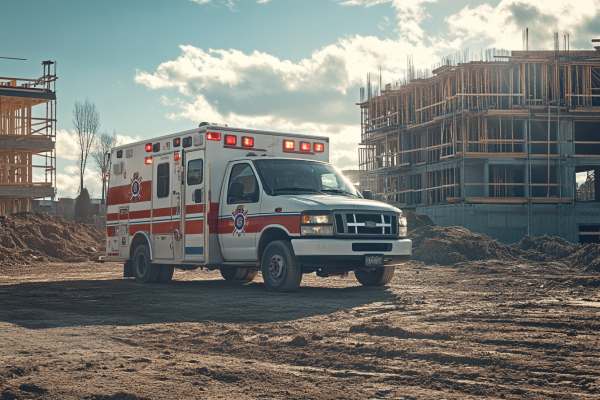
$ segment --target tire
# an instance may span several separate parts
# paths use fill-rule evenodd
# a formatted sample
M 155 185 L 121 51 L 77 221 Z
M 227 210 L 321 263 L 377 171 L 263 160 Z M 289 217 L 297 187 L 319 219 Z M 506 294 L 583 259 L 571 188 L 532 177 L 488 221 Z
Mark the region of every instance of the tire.
M 356 270 L 355 275 L 356 279 L 364 286 L 384 286 L 388 284 L 392 279 L 395 271 L 395 266 L 385 266 L 371 271 L 361 270 Z
M 302 279 L 302 271 L 300 266 L 297 261 L 289 242 L 278 240 L 268 244 L 263 253 L 261 261 L 261 271 L 265 285 L 269 290 L 280 291 L 284 292 L 298 290 Z
M 240 267 L 229 268 L 227 267 L 220 268 L 220 272 L 222 276 L 225 280 L 235 282 L 246 283 L 251 282 L 255 278 L 258 273 L 256 269 Z
M 157 282 L 159 277 L 160 267 L 156 264 L 151 263 L 150 253 L 147 244 L 142 244 L 135 247 L 132 262 L 136 280 L 137 281 L 145 283 Z
M 124 278 L 130 278 L 135 277 L 135 274 L 133 264 L 131 260 L 127 260 L 124 264 L 123 275 Z
M 159 269 L 158 282 L 161 283 L 166 283 L 164 284 L 171 282 L 173 277 L 174 271 L 174 266 L 170 265 L 160 265 Z

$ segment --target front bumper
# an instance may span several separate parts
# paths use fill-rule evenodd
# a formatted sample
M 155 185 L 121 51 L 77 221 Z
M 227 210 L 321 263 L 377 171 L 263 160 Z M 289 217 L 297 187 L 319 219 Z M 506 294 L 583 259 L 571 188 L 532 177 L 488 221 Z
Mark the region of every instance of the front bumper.
M 363 266 L 365 255 L 376 254 L 380 254 L 384 256 L 385 264 L 391 264 L 409 259 L 412 253 L 412 243 L 411 239 L 381 240 L 341 239 L 328 238 L 312 239 L 299 238 L 290 240 L 295 254 L 302 264 L 323 265 L 336 265 Z

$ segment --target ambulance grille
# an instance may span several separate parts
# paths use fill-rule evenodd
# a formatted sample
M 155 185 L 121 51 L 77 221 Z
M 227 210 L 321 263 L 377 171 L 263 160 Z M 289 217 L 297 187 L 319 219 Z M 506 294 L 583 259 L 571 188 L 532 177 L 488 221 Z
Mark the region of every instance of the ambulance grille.
M 398 228 L 397 215 L 393 213 L 361 212 L 337 212 L 335 215 L 336 231 L 338 235 L 349 236 L 387 236 L 394 237 L 398 235 Z

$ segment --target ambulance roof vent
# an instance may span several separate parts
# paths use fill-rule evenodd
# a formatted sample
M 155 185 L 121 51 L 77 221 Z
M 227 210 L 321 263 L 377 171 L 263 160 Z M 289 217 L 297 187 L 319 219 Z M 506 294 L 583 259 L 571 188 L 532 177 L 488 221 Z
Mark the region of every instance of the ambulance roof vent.
M 253 152 L 250 152 L 245 156 L 250 157 L 256 157 L 257 155 L 257 154 Z
M 199 126 L 200 127 L 206 126 L 211 124 L 210 123 L 205 121 L 204 121 L 200 123 Z

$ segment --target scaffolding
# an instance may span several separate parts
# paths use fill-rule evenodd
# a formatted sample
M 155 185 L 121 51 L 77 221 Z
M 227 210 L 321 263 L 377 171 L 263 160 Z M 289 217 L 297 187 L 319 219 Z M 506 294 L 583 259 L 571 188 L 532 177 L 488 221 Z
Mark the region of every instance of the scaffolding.
M 42 61 L 43 75 L 36 79 L 5 77 L 0 77 L 0 215 L 31 210 L 31 200 L 37 198 L 54 197 L 56 185 L 56 159 L 55 150 L 56 128 L 56 99 L 55 90 L 56 74 L 55 63 L 51 61 Z
M 556 34 L 554 51 L 534 51 L 492 52 L 486 55 L 487 61 L 467 61 L 452 63 L 449 59 L 426 77 L 408 79 L 401 84 L 387 85 L 379 91 L 373 91 L 369 78 L 367 88 L 361 90 L 361 144 L 359 148 L 359 169 L 363 171 L 361 185 L 383 200 L 405 207 L 413 208 L 455 203 L 494 204 L 571 203 L 576 201 L 575 170 L 584 164 L 592 165 L 597 177 L 600 159 L 600 51 L 559 49 Z

